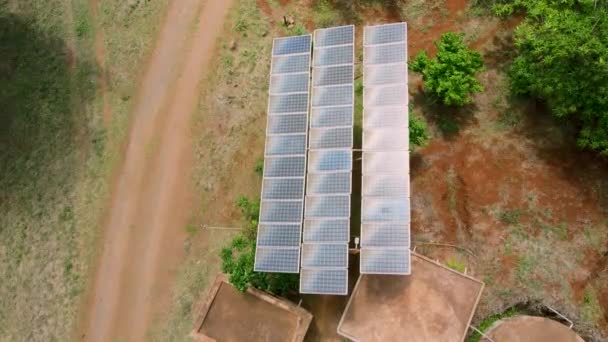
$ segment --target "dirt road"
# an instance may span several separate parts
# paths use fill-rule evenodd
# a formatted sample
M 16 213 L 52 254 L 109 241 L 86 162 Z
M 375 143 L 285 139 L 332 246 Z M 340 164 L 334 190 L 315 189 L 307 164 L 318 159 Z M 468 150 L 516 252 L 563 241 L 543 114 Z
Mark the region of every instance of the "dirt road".
M 205 68 L 214 52 L 216 39 L 220 32 L 231 1 L 208 1 L 204 4 L 199 0 L 182 0 L 171 2 L 156 45 L 142 80 L 132 113 L 132 124 L 123 164 L 116 178 L 115 186 L 104 224 L 103 242 L 93 286 L 80 335 L 83 341 L 140 341 L 145 339 L 151 320 L 169 301 L 174 270 L 179 264 L 191 200 L 190 174 L 191 164 L 190 117 L 198 103 L 199 87 Z

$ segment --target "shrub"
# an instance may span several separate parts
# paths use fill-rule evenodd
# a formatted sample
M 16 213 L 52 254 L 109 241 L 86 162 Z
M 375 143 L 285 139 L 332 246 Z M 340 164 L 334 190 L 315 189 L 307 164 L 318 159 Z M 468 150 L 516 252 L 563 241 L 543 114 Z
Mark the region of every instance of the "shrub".
M 443 104 L 451 106 L 461 106 L 472 101 L 471 94 L 477 92 L 483 91 L 483 86 L 475 79 L 475 74 L 483 69 L 483 61 L 481 55 L 477 52 L 472 50 L 465 44 L 463 39 L 464 35 L 449 32 L 441 36 L 441 39 L 436 44 L 438 51 L 436 57 L 432 59 L 427 55 L 426 51 L 421 51 L 410 64 L 410 69 L 415 72 L 421 73 L 423 78 L 425 90 L 438 98 Z
M 429 136 L 426 123 L 420 118 L 416 115 L 410 111 L 409 118 L 409 139 L 410 145 L 417 146 L 424 146 L 428 142 Z

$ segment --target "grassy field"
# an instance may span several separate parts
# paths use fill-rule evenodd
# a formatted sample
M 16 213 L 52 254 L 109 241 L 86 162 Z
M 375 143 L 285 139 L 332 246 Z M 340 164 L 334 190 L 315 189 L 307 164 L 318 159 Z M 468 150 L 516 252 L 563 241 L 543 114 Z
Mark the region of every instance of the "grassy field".
M 167 1 L 103 1 L 97 18 L 92 18 L 88 0 L 55 0 L 45 1 L 0 1 L 0 105 L 3 111 L 0 121 L 0 280 L 0 341 L 38 341 L 67 340 L 73 332 L 80 304 L 90 276 L 103 208 L 110 186 L 112 169 L 119 160 L 121 145 L 128 129 L 128 111 L 139 71 L 151 46 L 153 36 Z M 97 29 L 105 31 L 106 70 L 96 64 L 94 43 Z M 110 82 L 105 95 L 112 113 L 112 121 L 104 122 L 102 97 L 97 82 L 100 73 L 105 73 Z

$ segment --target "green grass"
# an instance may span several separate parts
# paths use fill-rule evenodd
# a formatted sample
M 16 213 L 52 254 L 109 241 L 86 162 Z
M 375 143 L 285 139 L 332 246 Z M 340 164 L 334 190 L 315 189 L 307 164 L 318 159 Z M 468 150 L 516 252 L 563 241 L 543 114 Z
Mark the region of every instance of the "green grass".
M 116 119 L 108 128 L 103 124 L 102 101 L 97 92 L 96 81 L 99 71 L 94 56 L 95 21 L 90 16 L 89 1 L 81 0 L 62 1 L 58 0 L 43 1 L 23 0 L 0 5 L 0 49 L 3 58 L 0 73 L 0 106 L 5 114 L 0 119 L 0 238 L 0 340 L 20 341 L 43 340 L 68 340 L 73 329 L 81 296 L 88 284 L 102 210 L 107 197 L 111 172 L 118 158 L 121 144 L 127 129 L 127 109 L 130 103 L 121 99 L 132 90 L 141 60 L 150 45 L 151 35 L 141 31 L 154 32 L 155 13 L 165 1 L 155 2 L 123 18 L 118 14 L 126 6 L 123 1 L 113 0 L 103 1 L 106 11 L 100 14 L 112 19 L 106 34 L 106 50 L 112 83 L 109 100 L 112 104 L 126 102 L 120 106 L 111 106 Z M 144 14 L 147 21 L 138 21 L 136 16 Z
M 485 332 L 489 328 L 496 322 L 503 319 L 515 316 L 520 312 L 515 308 L 511 308 L 503 312 L 492 315 L 486 318 L 478 324 L 477 329 L 481 331 L 481 332 Z M 479 333 L 473 332 L 471 336 L 468 340 L 470 342 L 480 342 L 482 337 Z
M 466 269 L 466 264 L 456 259 L 448 259 L 446 262 L 446 266 L 452 269 L 461 273 L 464 273 Z

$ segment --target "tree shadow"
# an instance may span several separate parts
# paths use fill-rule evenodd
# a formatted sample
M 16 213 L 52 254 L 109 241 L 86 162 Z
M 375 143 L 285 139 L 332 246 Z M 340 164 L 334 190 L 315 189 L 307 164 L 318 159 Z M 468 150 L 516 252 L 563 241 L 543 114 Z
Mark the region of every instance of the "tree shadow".
M 59 184 L 73 176 L 65 167 L 82 162 L 76 158 L 74 151 L 84 143 L 95 143 L 98 138 L 92 131 L 85 109 L 95 94 L 95 63 L 87 60 L 76 60 L 74 51 L 70 51 L 64 39 L 48 23 L 48 28 L 36 19 L 0 11 L 0 207 L 11 199 L 22 200 L 36 198 L 39 202 L 44 196 L 40 187 L 36 188 L 36 184 Z
M 443 138 L 447 140 L 453 140 L 459 135 L 460 131 L 472 124 L 476 123 L 475 113 L 478 109 L 476 104 L 472 103 L 459 107 L 446 106 L 437 100 L 432 96 L 422 91 L 417 91 L 413 97 L 413 102 L 414 108 L 419 108 L 422 112 L 428 122 L 432 123 L 440 131 Z

